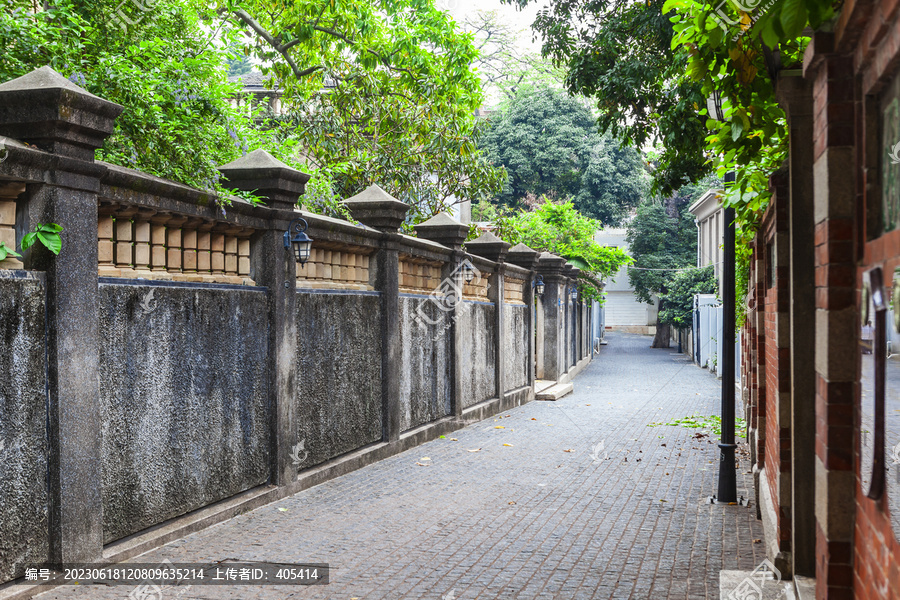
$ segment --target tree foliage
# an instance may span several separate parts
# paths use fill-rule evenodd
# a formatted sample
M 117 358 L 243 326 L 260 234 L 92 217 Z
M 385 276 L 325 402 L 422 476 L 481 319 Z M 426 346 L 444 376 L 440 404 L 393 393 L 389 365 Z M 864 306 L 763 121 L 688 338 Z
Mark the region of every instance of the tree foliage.
M 516 29 L 496 10 L 477 10 L 466 14 L 463 25 L 464 30 L 473 34 L 478 55 L 473 65 L 487 93 L 497 93 L 506 100 L 513 99 L 521 88 L 538 86 L 562 88 L 565 75 L 565 71 L 538 53 L 521 49 L 520 39 L 529 33 Z
M 587 107 L 563 91 L 544 86 L 520 89 L 497 117 L 492 119 L 490 128 L 483 135 L 482 142 L 488 155 L 496 164 L 505 166 L 508 178 L 499 200 L 511 206 L 521 206 L 523 199 L 545 195 L 556 200 L 571 198 L 580 212 L 605 224 L 617 224 L 631 208 L 637 205 L 645 190 L 645 175 L 637 152 L 631 148 L 621 148 L 610 139 L 596 133 L 594 119 Z
M 582 270 L 580 277 L 582 294 L 585 299 L 602 300 L 602 287 L 600 280 L 615 273 L 624 265 L 632 261 L 621 249 L 604 247 L 594 241 L 594 236 L 601 227 L 600 223 L 579 213 L 571 201 L 556 203 L 546 201 L 533 211 L 502 209 L 496 220 L 498 236 L 512 244 L 523 243 L 536 250 L 550 252 L 566 258 L 570 263 Z
M 694 296 L 698 294 L 717 294 L 717 281 L 713 264 L 702 268 L 689 268 L 683 271 L 676 272 L 668 284 L 666 293 L 661 296 L 665 307 L 660 309 L 658 319 L 660 323 L 668 324 L 678 329 L 689 329 L 693 323 L 693 310 Z
M 662 201 L 654 199 L 639 206 L 635 217 L 628 225 L 626 235 L 629 251 L 634 260 L 634 266 L 629 269 L 629 281 L 639 302 L 651 303 L 654 295 L 658 297 L 658 317 L 656 337 L 651 347 L 668 347 L 670 340 L 669 324 L 660 317 L 667 309 L 665 297 L 678 270 L 691 267 L 696 263 L 697 251 L 696 229 L 693 216 L 688 210 L 691 198 L 687 194 L 672 196 Z
M 124 112 L 117 120 L 115 130 L 98 152 L 98 158 L 202 188 L 220 190 L 217 167 L 240 156 L 255 141 L 252 121 L 232 108 L 227 99 L 236 94 L 236 88 L 228 84 L 223 67 L 225 55 L 212 43 L 211 34 L 205 30 L 197 13 L 181 1 L 159 0 L 152 12 L 119 13 L 125 9 L 107 1 L 60 0 L 35 10 L 32 1 L 9 0 L 0 12 L 0 82 L 15 78 L 47 64 L 89 92 L 124 106 Z
M 374 182 L 414 207 L 414 220 L 424 219 L 446 209 L 449 203 L 491 195 L 499 189 L 503 173 L 489 164 L 476 147 L 477 121 L 474 112 L 482 102 L 480 83 L 471 66 L 477 54 L 470 34 L 463 33 L 447 15 L 435 7 L 433 0 L 341 0 L 334 2 L 299 0 L 273 3 L 267 0 L 228 0 L 220 3 L 217 11 L 231 27 L 247 35 L 244 48 L 264 65 L 264 71 L 284 94 L 283 101 L 289 112 L 281 123 L 288 133 L 302 139 L 302 150 L 309 162 L 328 171 L 339 195 L 349 195 Z
M 475 55 L 470 36 L 459 31 L 429 0 L 366 2 L 362 0 L 210 3 L 197 0 L 158 0 L 151 5 L 107 1 L 63 0 L 42 5 L 26 0 L 8 0 L 0 9 L 0 82 L 48 64 L 92 93 L 123 105 L 125 110 L 98 158 L 222 194 L 217 167 L 259 147 L 290 165 L 313 173 L 320 194 L 307 204 L 340 216 L 339 200 L 376 181 L 393 194 L 416 205 L 418 219 L 446 209 L 447 201 L 492 195 L 499 188 L 503 173 L 486 162 L 475 144 L 476 121 L 472 111 L 481 104 L 479 83 L 469 66 Z M 272 86 L 283 92 L 291 114 L 279 121 L 268 119 L 259 127 L 261 111 L 253 115 L 231 104 L 241 91 L 225 77 L 228 68 L 245 69 L 248 56 L 258 60 L 272 76 Z
M 599 110 L 599 131 L 610 133 L 624 145 L 642 147 L 652 142 L 659 143 L 660 151 L 654 165 L 654 191 L 666 195 L 710 172 L 711 168 L 704 152 L 705 129 L 696 107 L 705 103 L 700 85 L 685 76 L 689 55 L 686 49 L 672 50 L 673 25 L 662 11 L 663 0 L 629 3 L 612 0 L 551 0 L 546 8 L 539 13 L 533 27 L 543 40 L 542 53 L 566 69 L 566 87 L 572 93 L 591 98 Z M 534 0 L 505 0 L 524 7 Z

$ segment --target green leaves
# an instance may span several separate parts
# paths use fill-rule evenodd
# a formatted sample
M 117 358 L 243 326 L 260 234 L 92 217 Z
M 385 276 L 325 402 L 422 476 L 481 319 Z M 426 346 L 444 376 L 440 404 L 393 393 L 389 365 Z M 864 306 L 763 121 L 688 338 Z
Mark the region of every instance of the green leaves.
M 17 253 L 14 249 L 7 246 L 4 242 L 0 241 L 0 261 L 5 260 L 8 256 L 21 257 L 21 255 Z
M 60 233 L 64 229 L 59 225 L 54 223 L 44 224 L 39 223 L 33 231 L 24 235 L 21 242 L 21 248 L 25 250 L 32 246 L 35 242 L 39 242 L 56 256 L 60 253 L 62 244 Z

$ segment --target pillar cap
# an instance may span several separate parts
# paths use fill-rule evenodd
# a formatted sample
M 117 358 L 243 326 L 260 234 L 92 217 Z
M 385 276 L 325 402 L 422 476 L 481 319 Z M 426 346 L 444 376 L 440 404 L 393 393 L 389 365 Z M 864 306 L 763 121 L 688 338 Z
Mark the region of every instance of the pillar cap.
M 465 248 L 469 253 L 486 258 L 495 262 L 503 262 L 511 245 L 489 231 L 483 234 L 474 240 L 465 243 Z
M 537 269 L 538 272 L 544 275 L 550 275 L 563 276 L 566 266 L 566 259 L 548 252 L 544 252 L 540 254 Z
M 518 243 L 507 251 L 506 262 L 528 269 L 533 269 L 539 260 L 540 253 L 533 249 L 523 243 Z
M 113 133 L 116 119 L 124 109 L 122 106 L 98 97 L 81 88 L 46 65 L 18 78 L 0 84 L 0 134 L 28 143 L 48 152 L 87 161 L 94 161 L 94 151 L 102 146 L 106 138 Z
M 445 213 L 440 213 L 424 222 L 419 224 L 414 227 L 418 237 L 435 242 L 456 250 L 460 249 L 468 234 L 469 227 L 455 220 Z
M 343 201 L 353 218 L 361 223 L 386 233 L 396 233 L 405 220 L 410 205 L 400 201 L 390 195 L 377 185 L 373 184 L 357 194 Z
M 225 179 L 222 184 L 244 191 L 253 192 L 265 201 L 270 208 L 286 210 L 293 210 L 297 204 L 298 198 L 305 193 L 305 186 L 311 176 L 285 164 L 263 149 L 257 149 L 242 157 L 218 168 Z

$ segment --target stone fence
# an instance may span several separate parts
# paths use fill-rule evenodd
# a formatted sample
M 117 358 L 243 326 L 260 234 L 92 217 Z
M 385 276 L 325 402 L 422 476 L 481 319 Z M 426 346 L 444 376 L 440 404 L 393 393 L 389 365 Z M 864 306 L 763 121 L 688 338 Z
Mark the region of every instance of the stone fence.
M 25 565 L 122 560 L 196 530 L 534 399 L 534 377 L 559 381 L 591 359 L 590 308 L 571 293 L 578 273 L 561 258 L 504 243 L 490 234 L 465 244 L 467 228 L 442 214 L 416 227 L 417 238 L 398 233 L 409 207 L 374 186 L 344 202 L 360 225 L 296 210 L 308 177 L 259 150 L 220 169 L 233 187 L 257 191 L 265 207 L 233 198 L 224 215 L 211 193 L 93 159 L 123 108 L 91 95 L 46 67 L 0 87 L 0 239 L 12 248 L 39 223 L 61 224 L 62 250 L 57 257 L 38 245 L 0 264 L 0 583 L 22 576 Z M 298 265 L 282 236 L 297 217 L 305 218 L 313 243 L 308 263 Z M 537 274 L 546 286 L 541 299 L 533 293 Z M 13 593 L 0 585 L 0 597 Z

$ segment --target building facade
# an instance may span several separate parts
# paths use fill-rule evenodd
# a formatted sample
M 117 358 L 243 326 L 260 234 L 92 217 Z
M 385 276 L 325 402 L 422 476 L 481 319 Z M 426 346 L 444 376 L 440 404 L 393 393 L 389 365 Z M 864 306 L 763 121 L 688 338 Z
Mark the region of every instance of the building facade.
M 606 298 L 602 309 L 605 328 L 643 334 L 654 334 L 657 317 L 657 304 L 655 296 L 650 304 L 640 302 L 635 295 L 629 280 L 627 267 L 623 267 L 608 279 L 604 290 Z M 621 248 L 628 254 L 628 245 L 626 241 L 626 230 L 622 228 L 606 228 L 596 233 L 594 237 L 595 241 L 602 246 Z
M 830 30 L 813 32 L 802 70 L 779 74 L 776 94 L 787 114 L 790 131 L 790 157 L 770 181 L 773 196 L 753 245 L 748 294 L 748 316 L 743 329 L 742 390 L 749 412 L 749 434 L 760 516 L 765 524 L 767 556 L 783 574 L 792 574 L 822 598 L 900 598 L 900 405 L 900 381 L 889 345 L 900 327 L 892 318 L 900 298 L 900 21 L 897 1 L 851 0 L 843 4 Z

